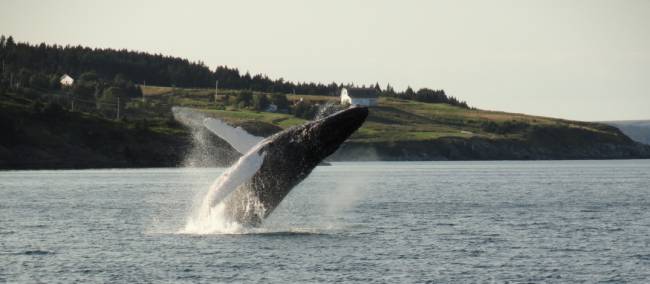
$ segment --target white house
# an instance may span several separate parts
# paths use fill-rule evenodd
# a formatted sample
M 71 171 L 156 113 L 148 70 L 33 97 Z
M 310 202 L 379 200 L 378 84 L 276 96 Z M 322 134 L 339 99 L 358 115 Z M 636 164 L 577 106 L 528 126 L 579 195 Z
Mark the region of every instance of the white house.
M 341 104 L 345 104 L 365 106 L 378 106 L 378 93 L 375 89 L 369 88 L 342 88 L 341 93 Z
M 64 74 L 60 79 L 60 84 L 63 86 L 69 86 L 73 85 L 74 81 L 74 79 L 70 76 L 68 74 Z

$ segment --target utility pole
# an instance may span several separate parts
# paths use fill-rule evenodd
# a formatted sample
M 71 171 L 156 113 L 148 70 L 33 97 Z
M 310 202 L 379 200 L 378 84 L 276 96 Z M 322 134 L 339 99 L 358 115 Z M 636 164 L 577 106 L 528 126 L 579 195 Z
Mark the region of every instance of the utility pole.
M 117 120 L 121 119 L 120 118 L 120 98 L 118 95 L 117 100 Z
M 98 83 L 95 84 L 95 88 L 94 95 L 95 101 L 97 101 L 99 97 L 99 88 Z M 100 108 L 100 104 L 98 103 L 96 103 L 96 110 L 99 110 Z
M 218 97 L 218 79 L 215 84 L 215 89 L 214 100 L 217 101 Z
M 146 103 L 146 99 L 143 93 L 142 96 L 142 102 L 145 103 Z M 146 80 L 143 80 L 143 87 L 146 88 Z M 142 92 L 142 87 L 141 90 Z
M 74 97 L 72 95 L 68 94 L 68 98 L 71 102 L 71 112 L 74 112 Z

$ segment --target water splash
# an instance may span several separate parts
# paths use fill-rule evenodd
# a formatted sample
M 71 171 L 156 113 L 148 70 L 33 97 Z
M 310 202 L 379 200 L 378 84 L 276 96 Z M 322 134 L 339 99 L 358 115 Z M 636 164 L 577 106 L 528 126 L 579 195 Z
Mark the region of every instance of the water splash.
M 284 222 L 279 222 L 264 223 L 260 226 L 249 226 L 239 223 L 232 218 L 230 210 L 226 201 L 215 206 L 210 205 L 209 198 L 203 198 L 192 211 L 184 227 L 176 233 L 178 234 L 201 235 L 229 235 L 252 234 L 321 234 L 320 230 L 313 228 L 305 228 L 292 226 Z M 250 214 L 263 215 L 266 209 L 263 206 L 251 192 L 240 192 L 227 197 L 230 199 L 235 198 L 239 200 L 231 200 L 231 202 L 247 204 L 251 206 L 244 206 L 250 211 L 244 214 Z
M 342 213 L 358 205 L 360 201 L 367 197 L 370 191 L 369 181 L 378 179 L 377 173 L 370 171 L 359 171 L 356 175 L 348 177 L 344 179 L 337 179 L 333 181 L 333 188 L 329 198 L 323 201 L 325 210 L 324 214 L 331 217 L 345 215 Z
M 315 117 L 314 120 L 318 120 L 326 117 L 341 110 L 345 109 L 345 107 L 341 105 L 331 101 L 329 101 L 324 104 L 320 106 L 318 112 Z
M 181 234 L 196 234 L 200 235 L 211 234 L 237 234 L 245 232 L 246 227 L 239 223 L 231 220 L 227 217 L 225 204 L 223 203 L 213 207 L 209 206 L 208 202 L 205 199 L 194 211 L 192 215 L 188 219 L 185 227 L 178 232 Z
M 204 127 L 203 120 L 207 117 L 202 113 L 191 108 L 179 107 L 173 107 L 172 112 L 175 119 L 187 127 L 191 133 L 191 146 L 189 150 L 186 154 L 181 166 L 188 167 L 207 167 L 222 166 L 230 164 L 235 160 L 238 154 L 228 148 L 224 142 L 214 135 Z
M 228 221 L 225 217 L 223 205 L 211 208 L 206 204 L 206 197 L 209 193 L 212 187 L 205 187 L 193 189 L 194 194 L 193 205 L 189 210 L 190 213 L 184 227 L 174 233 L 189 234 L 207 234 L 215 232 L 233 233 L 241 230 L 241 225 L 234 223 Z M 174 118 L 185 126 L 190 130 L 192 140 L 191 147 L 187 153 L 182 166 L 186 168 L 199 167 L 208 165 L 219 164 L 217 161 L 220 155 L 211 150 L 211 143 L 210 139 L 211 133 L 205 129 L 203 122 L 206 117 L 203 113 L 197 111 L 190 108 L 180 107 L 173 107 L 172 111 Z M 188 173 L 187 179 L 195 179 L 196 177 Z

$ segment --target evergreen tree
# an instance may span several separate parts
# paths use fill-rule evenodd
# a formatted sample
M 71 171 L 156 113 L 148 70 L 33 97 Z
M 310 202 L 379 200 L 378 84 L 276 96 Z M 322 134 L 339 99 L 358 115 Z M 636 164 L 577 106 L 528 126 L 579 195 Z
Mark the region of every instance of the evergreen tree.
M 117 110 L 118 101 L 120 108 L 124 108 L 126 101 L 126 94 L 123 89 L 116 87 L 111 87 L 104 90 L 101 95 L 97 101 L 98 107 L 100 110 L 109 111 Z
M 270 101 L 266 94 L 262 94 L 260 95 L 255 97 L 254 108 L 259 111 L 263 111 L 267 109 L 270 104 Z
M 415 94 L 413 90 L 409 85 L 404 93 L 404 95 L 408 98 L 413 98 Z
M 9 36 L 6 41 L 4 45 L 7 49 L 15 47 L 15 43 L 13 37 L 11 36 Z
M 289 103 L 287 98 L 286 95 L 280 94 L 273 94 L 271 97 L 271 102 L 277 106 L 279 110 L 288 110 L 289 106 Z
M 395 93 L 394 89 L 393 88 L 390 84 L 387 84 L 385 92 L 388 95 L 394 95 Z
M 50 83 L 47 77 L 44 75 L 40 73 L 35 73 L 30 76 L 29 81 L 29 86 L 32 88 L 41 89 L 45 89 L 45 90 L 50 88 Z
M 59 74 L 49 75 L 49 84 L 48 88 L 52 90 L 57 90 L 61 89 L 60 78 Z
M 249 91 L 245 91 L 238 93 L 235 102 L 240 108 L 247 107 L 252 105 L 253 98 L 253 94 Z

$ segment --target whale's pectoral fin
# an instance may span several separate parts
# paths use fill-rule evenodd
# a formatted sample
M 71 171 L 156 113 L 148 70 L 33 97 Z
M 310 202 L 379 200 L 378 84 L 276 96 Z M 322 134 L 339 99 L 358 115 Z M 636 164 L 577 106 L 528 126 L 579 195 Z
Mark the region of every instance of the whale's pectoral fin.
M 241 185 L 251 180 L 251 179 L 262 166 L 266 153 L 264 152 L 260 154 L 254 151 L 259 148 L 259 146 L 255 149 L 251 150 L 251 153 L 240 158 L 235 165 L 229 169 L 217 180 L 213 186 L 213 190 L 211 190 L 212 197 L 210 199 L 210 205 L 215 206 L 221 202 Z
M 212 132 L 224 140 L 232 146 L 236 150 L 240 153 L 244 154 L 254 146 L 264 139 L 264 137 L 255 136 L 247 132 L 240 127 L 233 127 L 220 120 L 213 118 L 207 118 L 203 120 L 203 125 Z

